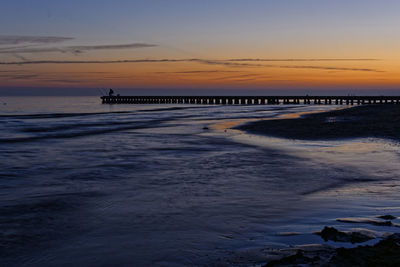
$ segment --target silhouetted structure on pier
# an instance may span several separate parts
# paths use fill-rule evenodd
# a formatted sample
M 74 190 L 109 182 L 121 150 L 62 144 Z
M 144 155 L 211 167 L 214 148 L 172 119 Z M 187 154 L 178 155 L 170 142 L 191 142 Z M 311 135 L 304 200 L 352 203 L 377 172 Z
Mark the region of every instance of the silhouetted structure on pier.
M 196 104 L 219 105 L 263 105 L 292 104 L 302 104 L 351 105 L 374 104 L 400 104 L 400 96 L 121 96 L 101 96 L 102 103 L 107 104 Z

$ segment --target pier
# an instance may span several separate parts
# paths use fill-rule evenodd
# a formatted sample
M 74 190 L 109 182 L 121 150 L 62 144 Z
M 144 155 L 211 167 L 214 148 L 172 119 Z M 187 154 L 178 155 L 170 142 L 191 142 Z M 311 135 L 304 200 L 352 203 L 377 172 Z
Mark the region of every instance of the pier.
M 400 104 L 400 96 L 102 96 L 101 99 L 103 104 L 193 104 L 216 105 L 277 105 L 281 104 L 288 105 L 294 105 L 299 104 L 308 105 L 312 104 L 319 105 L 353 105 L 376 104 Z

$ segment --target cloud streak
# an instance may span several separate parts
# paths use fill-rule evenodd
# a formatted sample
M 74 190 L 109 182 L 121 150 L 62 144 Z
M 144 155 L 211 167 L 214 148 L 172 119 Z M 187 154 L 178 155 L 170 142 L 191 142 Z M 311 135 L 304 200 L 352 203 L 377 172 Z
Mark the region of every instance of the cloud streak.
M 32 53 L 30 54 L 37 53 L 44 53 L 57 52 L 66 53 L 68 52 L 76 54 L 94 50 L 113 50 L 130 49 L 147 48 L 154 47 L 158 46 L 154 44 L 140 43 L 132 43 L 128 44 L 104 45 L 94 45 L 80 46 L 58 47 L 53 47 L 33 48 L 27 47 L 19 48 L 21 47 L 8 48 L 0 49 L 0 54 L 13 54 Z
M 219 60 L 208 60 L 194 59 L 191 61 L 196 61 L 201 63 L 213 65 L 220 65 L 232 67 L 253 67 L 276 68 L 299 69 L 313 69 L 326 70 L 349 71 L 374 72 L 383 72 L 383 71 L 371 68 L 352 68 L 348 67 L 326 66 L 319 66 L 297 65 L 273 65 L 245 63 L 237 63 L 235 59 Z M 298 61 L 294 59 L 290 61 L 296 62 Z M 255 59 L 256 62 L 261 60 Z M 338 61 L 345 61 L 342 59 Z M 250 61 L 249 59 L 245 61 Z M 313 59 L 308 60 L 312 61 Z M 286 60 L 281 60 L 284 61 Z M 318 60 L 321 61 L 323 60 Z
M 68 48 L 68 49 L 76 51 L 80 51 L 99 50 L 111 50 L 128 49 L 147 48 L 151 47 L 155 47 L 157 46 L 156 44 L 140 43 L 129 43 L 131 44 L 125 44 L 109 45 L 105 45 L 85 46 L 72 46 Z
M 240 79 L 253 79 L 257 77 L 263 76 L 265 75 L 259 74 L 243 74 L 239 75 L 231 76 L 226 76 L 213 79 L 216 80 L 223 80 Z
M 367 68 L 355 68 L 339 67 L 321 66 L 304 66 L 300 65 L 298 66 L 279 66 L 280 68 L 284 68 L 303 69 L 315 69 L 328 70 L 347 71 L 357 71 L 374 72 L 385 72 L 379 70 Z
M 194 61 L 191 59 L 138 59 L 132 60 L 126 59 L 128 60 L 36 60 L 30 61 L 0 62 L 0 65 L 26 65 L 49 64 L 106 64 L 127 63 L 154 63 L 177 62 L 183 62 Z
M 185 71 L 167 72 L 153 72 L 156 74 L 189 74 L 187 75 L 194 74 L 212 74 L 217 73 L 215 74 L 222 73 L 234 73 L 239 72 L 241 71 L 229 70 L 193 70 L 189 71 Z
M 232 67 L 256 67 L 273 68 L 277 68 L 300 69 L 315 69 L 326 70 L 349 71 L 354 71 L 375 72 L 384 72 L 379 70 L 370 68 L 351 68 L 347 67 L 325 66 L 319 66 L 297 65 L 275 65 L 244 63 L 237 63 L 236 60 L 229 59 L 225 60 L 210 60 L 194 59 L 191 61 L 196 61 L 204 64 L 215 65 L 220 65 Z M 292 62 L 297 62 L 297 60 L 293 59 Z M 312 62 L 312 59 L 308 60 Z M 255 61 L 260 61 L 256 59 Z M 284 59 L 280 61 L 285 61 Z M 250 60 L 245 60 L 248 61 Z M 275 60 L 278 61 L 280 60 Z M 314 60 L 317 61 L 319 60 Z
M 226 61 L 243 62 L 309 62 L 336 61 L 379 61 L 379 59 L 367 58 L 316 58 L 312 59 L 302 58 L 289 59 L 291 58 L 285 59 L 276 59 L 250 58 L 244 58 L 240 59 L 230 59 Z
M 68 83 L 73 83 L 86 82 L 95 80 L 97 81 L 102 80 L 106 81 L 113 80 L 126 79 L 130 77 L 130 75 L 126 75 L 122 76 L 111 72 L 71 72 L 51 73 L 29 72 L 22 70 L 20 71 L 0 71 L 0 81 L 8 81 L 15 82 L 13 81 L 34 82 L 45 82 Z M 100 77 L 96 74 L 101 74 L 101 77 Z
M 115 64 L 138 63 L 167 63 L 190 62 L 196 62 L 201 64 L 214 65 L 218 65 L 230 67 L 247 67 L 270 68 L 302 69 L 328 70 L 347 71 L 374 72 L 384 72 L 379 70 L 371 68 L 366 68 L 331 66 L 323 66 L 301 65 L 283 65 L 261 64 L 245 63 L 237 62 L 231 59 L 222 60 L 202 59 L 193 58 L 191 59 L 136 59 L 114 60 L 44 60 L 22 61 L 7 61 L 9 62 L 0 61 L 0 65 L 27 65 L 50 64 Z
M 50 36 L 22 36 L 4 35 L 0 35 L 0 45 L 16 45 L 29 43 L 30 44 L 42 44 L 57 43 L 66 41 L 75 39 L 71 37 Z

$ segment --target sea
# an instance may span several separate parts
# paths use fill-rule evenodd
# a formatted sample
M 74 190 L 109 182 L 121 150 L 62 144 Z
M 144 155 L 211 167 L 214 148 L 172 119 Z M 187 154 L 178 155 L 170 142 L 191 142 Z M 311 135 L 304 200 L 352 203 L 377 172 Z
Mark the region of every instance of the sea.
M 399 231 L 395 220 L 393 226 L 379 226 L 367 222 L 385 214 L 400 216 L 400 147 L 397 141 L 373 138 L 366 138 L 313 141 L 291 140 L 246 133 L 234 127 L 251 121 L 298 117 L 306 113 L 327 111 L 344 107 L 317 105 L 141 105 L 103 105 L 99 97 L 0 97 L 0 266 L 202 266 L 263 264 L 267 250 L 287 248 L 305 244 L 322 244 L 334 246 L 354 246 L 347 243 L 326 242 L 314 233 L 326 226 L 332 226 L 340 230 L 365 229 L 381 237 L 390 232 Z

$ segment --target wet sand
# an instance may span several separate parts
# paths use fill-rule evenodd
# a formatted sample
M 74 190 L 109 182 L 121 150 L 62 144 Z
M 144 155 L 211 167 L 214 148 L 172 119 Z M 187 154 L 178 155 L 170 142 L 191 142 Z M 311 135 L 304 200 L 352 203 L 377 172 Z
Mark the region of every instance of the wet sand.
M 281 138 L 299 140 L 338 140 L 370 137 L 388 139 L 396 141 L 400 140 L 400 106 L 394 105 L 370 105 L 366 106 L 360 106 L 320 113 L 306 114 L 296 118 L 280 118 L 282 119 L 252 121 L 235 127 L 235 128 L 249 133 Z M 369 239 L 376 240 L 372 245 L 360 245 L 356 247 L 337 248 L 329 246 L 306 244 L 289 249 L 271 250 L 265 255 L 275 255 L 275 259 L 266 261 L 266 266 L 307 266 L 311 265 L 320 266 L 397 266 L 400 262 L 400 249 L 399 234 L 392 234 L 396 231 L 397 224 L 390 221 L 396 217 L 389 215 L 376 217 L 379 219 L 355 219 L 350 221 L 343 219 L 337 219 L 338 222 L 369 223 L 381 226 L 387 225 L 395 226 L 391 235 L 387 233 L 385 237 L 363 236 L 363 231 L 367 233 L 372 230 L 364 229 L 360 232 L 341 232 L 332 227 L 327 226 L 320 232 L 316 234 L 326 241 L 331 240 L 335 242 L 354 243 L 354 237 L 366 238 L 358 242 L 362 243 Z
M 296 119 L 287 118 L 275 120 L 265 120 L 247 123 L 236 128 L 251 133 L 260 134 L 290 139 L 313 140 L 331 140 L 349 138 L 369 137 L 382 138 L 386 138 L 394 140 L 400 140 L 400 106 L 396 105 L 369 105 L 365 106 L 360 106 L 321 113 L 305 115 Z

